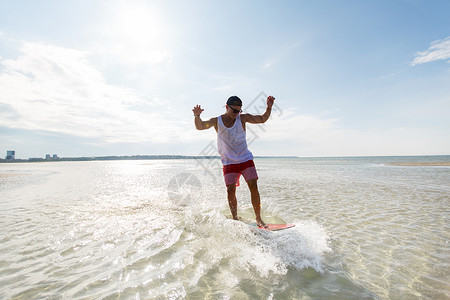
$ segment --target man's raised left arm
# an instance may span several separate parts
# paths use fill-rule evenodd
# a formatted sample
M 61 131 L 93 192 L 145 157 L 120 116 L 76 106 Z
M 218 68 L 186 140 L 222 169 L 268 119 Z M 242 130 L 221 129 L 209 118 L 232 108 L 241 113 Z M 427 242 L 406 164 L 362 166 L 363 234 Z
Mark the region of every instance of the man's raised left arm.
M 266 111 L 261 115 L 256 115 L 246 114 L 242 115 L 245 116 L 245 122 L 248 122 L 253 124 L 264 123 L 268 120 L 271 114 L 272 107 L 274 103 L 275 98 L 273 96 L 269 96 L 267 99 L 267 106 Z

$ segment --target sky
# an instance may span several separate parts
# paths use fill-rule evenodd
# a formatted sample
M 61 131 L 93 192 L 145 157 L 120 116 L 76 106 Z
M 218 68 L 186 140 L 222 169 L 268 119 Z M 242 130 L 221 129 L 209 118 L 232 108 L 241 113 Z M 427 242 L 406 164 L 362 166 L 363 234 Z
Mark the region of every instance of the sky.
M 331 156 L 450 155 L 450 0 L 382 0 L 302 1 L 234 0 L 223 1 L 195 0 L 180 1 L 32 0 L 11 1 L 0 0 L 0 157 L 6 156 L 6 150 L 16 150 L 16 158 L 44 157 L 48 154 L 64 157 L 120 155 L 217 155 L 215 129 L 200 131 L 195 129 L 192 108 L 199 103 L 204 109 L 201 117 L 206 120 L 224 113 L 226 100 L 234 94 L 242 98 L 244 113 L 259 114 L 265 110 L 265 98 L 270 94 L 276 98 L 271 118 L 264 124 L 247 126 L 247 137 L 250 150 L 257 156 L 293 156 L 310 157 Z

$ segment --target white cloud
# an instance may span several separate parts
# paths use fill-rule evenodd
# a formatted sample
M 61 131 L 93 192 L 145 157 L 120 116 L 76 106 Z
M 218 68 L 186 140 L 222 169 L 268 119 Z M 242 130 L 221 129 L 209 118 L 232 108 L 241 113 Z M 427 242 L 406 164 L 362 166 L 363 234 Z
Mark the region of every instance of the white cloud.
M 0 74 L 0 106 L 7 108 L 0 111 L 0 126 L 30 130 L 40 130 L 96 139 L 105 142 L 165 142 L 178 135 L 180 131 L 179 125 L 174 122 L 165 122 L 163 113 L 155 112 L 157 105 L 138 96 L 133 90 L 123 87 L 108 84 L 101 73 L 90 65 L 86 58 L 88 54 L 82 51 L 53 46 L 34 43 L 24 43 L 19 57 L 14 60 L 2 60 L 3 67 Z M 152 106 L 148 113 L 141 109 L 137 110 L 136 107 L 142 108 Z M 167 100 L 158 99 L 161 103 Z
M 272 66 L 272 63 L 270 62 L 268 62 L 263 65 L 263 69 L 266 69 Z
M 301 42 L 296 42 L 292 44 L 287 46 L 288 47 L 283 47 L 280 49 L 266 60 L 262 67 L 264 69 L 268 69 L 273 67 L 278 64 L 294 51 L 300 46 L 301 46 Z
M 341 126 L 341 120 L 334 118 L 326 118 L 298 113 L 296 108 L 284 109 L 281 115 L 274 113 L 268 123 L 255 125 L 248 125 L 247 139 L 250 143 L 249 147 L 255 155 L 288 155 L 311 156 L 360 156 L 383 155 L 423 155 L 446 154 L 450 148 L 450 142 L 447 138 L 448 130 L 437 131 L 429 128 L 405 127 L 379 128 L 360 129 L 356 128 L 345 128 Z
M 426 63 L 438 60 L 445 60 L 450 59 L 450 36 L 445 39 L 432 42 L 430 47 L 426 51 L 418 52 L 417 51 L 415 59 L 409 64 L 413 66 L 420 64 Z
M 336 128 L 337 126 L 338 119 L 333 118 L 327 119 L 320 118 L 316 116 L 297 113 L 297 108 L 289 108 L 282 111 L 273 111 L 271 118 L 268 122 L 261 126 L 265 127 L 259 131 L 266 133 L 265 138 L 276 141 L 277 140 L 291 138 L 300 139 L 304 141 L 315 141 L 320 138 L 325 133 Z M 256 135 L 258 131 L 255 128 Z

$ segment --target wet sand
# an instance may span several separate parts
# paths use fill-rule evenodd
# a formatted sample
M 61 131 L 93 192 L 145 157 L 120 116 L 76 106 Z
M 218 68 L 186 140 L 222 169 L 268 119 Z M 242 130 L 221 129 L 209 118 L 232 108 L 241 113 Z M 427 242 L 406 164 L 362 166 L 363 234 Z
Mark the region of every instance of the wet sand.
M 18 173 L 12 174 L 4 173 L 0 173 L 0 179 L 7 178 L 22 176 L 25 174 L 23 174 Z
M 450 166 L 450 162 L 448 161 L 446 162 L 414 162 L 396 163 L 387 163 L 387 165 L 400 166 Z

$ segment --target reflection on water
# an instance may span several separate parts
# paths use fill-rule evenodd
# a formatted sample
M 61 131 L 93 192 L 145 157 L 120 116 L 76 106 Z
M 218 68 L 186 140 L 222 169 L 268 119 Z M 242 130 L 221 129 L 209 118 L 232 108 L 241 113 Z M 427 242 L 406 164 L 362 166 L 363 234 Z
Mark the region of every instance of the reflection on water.
M 0 174 L 4 174 L 0 183 L 0 298 L 43 298 L 53 296 L 64 298 L 100 298 L 107 297 L 148 299 L 155 298 L 229 298 L 322 299 L 326 298 L 361 299 L 449 298 L 449 189 L 450 167 L 408 167 L 383 165 L 383 158 L 364 159 L 256 159 L 265 222 L 287 222 L 297 224 L 295 228 L 278 232 L 260 232 L 242 222 L 230 220 L 222 178 L 211 179 L 194 161 L 186 160 L 43 163 L 0 165 Z M 249 191 L 242 185 L 238 190 L 239 213 L 243 220 L 253 220 Z

